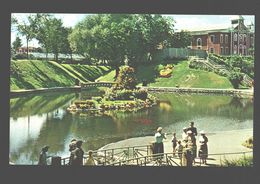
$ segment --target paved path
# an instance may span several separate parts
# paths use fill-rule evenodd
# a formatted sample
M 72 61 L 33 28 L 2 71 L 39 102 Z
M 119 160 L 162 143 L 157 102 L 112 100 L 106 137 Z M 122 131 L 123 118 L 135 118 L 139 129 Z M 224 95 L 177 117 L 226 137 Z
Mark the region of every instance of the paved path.
M 223 156 L 223 154 L 221 153 L 226 153 L 243 152 L 252 151 L 252 150 L 243 146 L 242 145 L 243 142 L 250 137 L 253 136 L 253 129 L 243 129 L 241 130 L 225 131 L 217 132 L 216 133 L 207 135 L 209 142 L 208 141 L 209 157 L 207 163 L 207 165 L 202 165 L 205 166 L 213 166 L 220 165 L 220 161 L 224 159 L 224 158 L 229 159 L 235 159 L 243 156 L 243 154 L 237 155 L 231 154 L 233 155 L 227 155 Z M 103 149 L 106 149 L 122 147 L 142 145 L 146 145 L 155 140 L 153 136 L 145 136 L 147 137 L 142 137 L 132 138 L 121 141 L 114 143 L 109 144 L 103 147 Z M 171 135 L 168 135 L 166 140 L 164 142 L 164 146 L 165 152 L 171 152 L 172 150 L 171 139 Z M 197 164 L 195 165 L 199 165 L 199 159 L 196 159 Z M 212 154 L 222 154 L 222 155 L 210 155 Z M 246 155 L 252 154 L 253 153 L 248 153 Z M 198 136 L 197 139 L 198 141 Z

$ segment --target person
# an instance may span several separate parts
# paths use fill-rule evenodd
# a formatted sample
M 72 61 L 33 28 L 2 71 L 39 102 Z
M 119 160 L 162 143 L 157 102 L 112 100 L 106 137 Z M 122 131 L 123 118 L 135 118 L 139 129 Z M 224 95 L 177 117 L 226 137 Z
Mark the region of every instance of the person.
M 76 149 L 76 143 L 77 141 L 74 137 L 71 141 L 71 143 L 69 145 L 69 150 L 70 152 Z
M 188 137 L 187 140 L 187 147 L 191 150 L 192 158 L 192 159 L 195 164 L 195 159 L 197 155 L 197 148 L 195 135 L 193 134 L 191 130 L 190 130 L 188 131 L 187 132 Z
M 84 152 L 82 148 L 81 149 L 83 141 L 79 140 L 76 142 L 76 149 L 72 151 L 72 160 L 71 165 L 83 165 L 83 158 Z
M 77 146 L 76 145 L 77 140 L 74 138 L 70 141 L 72 142 L 69 144 L 69 151 L 71 152 L 69 160 L 69 165 L 72 165 L 73 156 L 74 156 L 72 151 L 76 149 Z
M 185 127 L 184 126 L 182 135 L 182 139 L 185 143 L 187 140 L 187 128 Z
M 47 151 L 48 153 L 49 145 L 48 147 L 47 145 L 43 147 L 40 153 L 38 164 L 39 165 L 47 165 L 47 158 L 51 157 L 49 156 L 47 156 Z
M 206 160 L 208 156 L 208 148 L 207 144 L 208 140 L 207 136 L 206 136 L 204 131 L 202 131 L 204 130 L 200 131 L 201 136 L 199 138 L 200 147 L 199 150 L 199 156 L 202 161 L 203 164 L 206 164 Z
M 173 132 L 173 136 L 171 142 L 172 140 L 173 154 L 174 156 L 176 151 L 175 149 L 177 145 L 177 141 L 176 134 L 177 133 Z
M 182 156 L 182 166 L 192 167 L 192 150 L 188 147 L 187 143 L 186 145 L 183 149 Z
M 180 160 L 180 164 L 182 167 L 182 159 L 183 145 L 182 145 L 180 140 L 178 140 L 176 148 L 176 152 L 178 153 L 178 156 Z
M 194 127 L 194 122 L 192 122 L 194 121 L 190 122 L 190 127 L 187 128 L 187 131 L 189 131 L 189 130 L 193 132 L 191 133 L 195 136 L 197 136 L 197 129 L 198 128 Z
M 157 129 L 157 133 L 155 135 L 155 141 L 154 152 L 155 154 L 164 153 L 163 139 L 166 139 L 166 134 L 163 134 L 162 131 L 162 127 L 158 127 Z
M 86 165 L 93 165 L 91 166 L 96 165 L 95 161 L 93 157 L 93 153 L 91 149 L 88 153 L 89 156 L 85 164 Z

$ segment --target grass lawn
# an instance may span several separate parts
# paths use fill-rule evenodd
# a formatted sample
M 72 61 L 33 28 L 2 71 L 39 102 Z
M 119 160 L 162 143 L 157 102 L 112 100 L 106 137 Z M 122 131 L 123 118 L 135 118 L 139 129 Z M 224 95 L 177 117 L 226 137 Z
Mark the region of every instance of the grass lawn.
M 44 61 L 30 60 L 19 60 L 15 61 L 11 61 L 10 72 L 10 90 L 25 89 L 32 89 L 41 88 L 58 87 L 73 86 L 75 83 L 75 79 L 77 78 L 83 82 L 93 81 L 97 78 L 109 72 L 110 68 L 108 67 L 99 66 L 79 65 L 65 65 L 67 64 L 62 65 L 53 61 L 48 62 Z
M 174 86 L 178 85 L 181 87 L 207 88 L 233 88 L 233 87 L 229 80 L 225 77 L 220 76 L 214 73 L 196 69 L 190 69 L 188 65 L 189 65 L 189 61 L 180 61 L 179 63 L 174 65 L 172 76 L 168 78 L 161 78 L 155 68 L 156 68 L 157 65 L 151 64 L 152 65 L 139 66 L 136 71 L 137 73 L 137 77 L 139 85 L 141 85 L 143 80 L 146 79 L 148 83 L 148 86 L 157 87 L 176 87 Z M 113 78 L 115 74 L 114 70 L 109 73 L 99 78 L 100 81 L 113 81 Z

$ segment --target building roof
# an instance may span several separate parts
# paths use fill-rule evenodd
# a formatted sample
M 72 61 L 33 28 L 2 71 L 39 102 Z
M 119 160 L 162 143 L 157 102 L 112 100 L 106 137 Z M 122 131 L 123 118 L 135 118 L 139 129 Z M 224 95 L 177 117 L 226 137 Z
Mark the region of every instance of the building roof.
M 193 35 L 206 35 L 210 33 L 220 32 L 225 33 L 229 33 L 230 32 L 230 28 L 227 28 L 223 29 L 210 29 L 204 30 L 192 31 L 190 32 L 192 36 Z

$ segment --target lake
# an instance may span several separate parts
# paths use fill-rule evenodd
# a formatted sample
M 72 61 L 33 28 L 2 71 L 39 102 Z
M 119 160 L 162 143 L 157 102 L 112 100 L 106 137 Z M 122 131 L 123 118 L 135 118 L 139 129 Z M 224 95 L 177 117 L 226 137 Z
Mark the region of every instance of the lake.
M 50 147 L 48 154 L 65 157 L 69 156 L 68 146 L 72 138 L 81 139 L 85 141 L 83 148 L 85 151 L 98 149 L 107 144 L 129 138 L 155 134 L 154 133 L 158 126 L 164 127 L 164 132 L 171 133 L 175 131 L 178 137 L 182 132 L 182 128 L 188 126 L 190 121 L 194 121 L 198 131 L 203 130 L 207 132 L 234 130 L 253 128 L 253 100 L 244 98 L 242 99 L 236 97 L 199 94 L 156 93 L 154 94 L 160 101 L 158 104 L 148 109 L 141 110 L 137 112 L 121 113 L 112 112 L 107 115 L 102 115 L 96 116 L 76 113 L 72 114 L 65 109 L 76 99 L 85 99 L 102 94 L 102 92 L 90 90 L 79 93 L 46 93 L 39 95 L 29 95 L 10 99 L 10 160 L 16 164 L 28 165 L 37 164 L 38 156 L 43 146 L 48 144 Z

